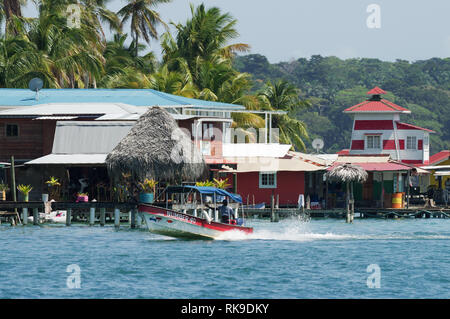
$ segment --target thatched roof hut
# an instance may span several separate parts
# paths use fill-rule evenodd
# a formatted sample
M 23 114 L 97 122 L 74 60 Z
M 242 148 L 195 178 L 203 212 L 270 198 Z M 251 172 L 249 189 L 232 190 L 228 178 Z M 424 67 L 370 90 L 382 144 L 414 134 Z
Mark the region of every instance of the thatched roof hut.
M 362 183 L 366 181 L 368 177 L 368 173 L 361 167 L 357 165 L 347 164 L 339 164 L 326 173 L 326 178 L 331 181 L 346 183 L 351 182 L 357 182 Z
M 121 141 L 108 155 L 106 159 L 106 164 L 111 177 L 117 180 L 121 178 L 122 174 L 131 174 L 132 179 L 136 181 L 141 181 L 147 178 L 152 178 L 158 181 L 191 181 L 202 177 L 206 170 L 206 166 L 202 155 L 198 149 L 194 145 L 189 136 L 179 128 L 176 122 L 168 112 L 158 107 L 153 107 L 141 116 L 129 133 Z
M 357 182 L 362 183 L 366 181 L 368 177 L 368 174 L 362 167 L 346 163 L 337 165 L 327 172 L 326 175 L 327 180 L 344 183 L 346 184 L 346 195 L 347 217 L 346 216 L 347 223 L 353 223 L 354 210 L 353 187 L 352 182 Z

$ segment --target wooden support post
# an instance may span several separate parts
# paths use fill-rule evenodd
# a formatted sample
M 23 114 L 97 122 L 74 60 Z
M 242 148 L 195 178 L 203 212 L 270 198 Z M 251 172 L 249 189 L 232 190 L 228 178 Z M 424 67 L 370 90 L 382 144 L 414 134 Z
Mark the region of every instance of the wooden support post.
M 23 208 L 22 211 L 22 215 L 23 225 L 27 225 L 28 223 L 28 208 Z
M 353 223 L 354 217 L 354 201 L 353 186 L 353 182 L 351 182 L 350 185 L 350 190 L 351 188 L 350 195 L 350 205 L 351 211 L 350 222 Z
M 381 207 L 383 210 L 384 206 L 384 197 L 385 193 L 384 184 L 384 172 L 381 172 Z
M 92 207 L 90 209 L 89 221 L 89 225 L 92 226 L 95 224 L 95 209 L 96 208 Z
M 275 222 L 275 218 L 274 203 L 274 195 L 272 192 L 271 199 L 271 222 Z
M 38 208 L 33 208 L 33 224 L 35 225 L 39 225 L 39 213 Z
M 116 208 L 114 210 L 114 223 L 116 228 L 119 228 L 120 226 L 120 209 Z
M 346 222 L 349 223 L 351 222 L 350 201 L 350 185 L 348 181 L 346 184 Z
M 66 212 L 66 226 L 70 226 L 71 225 L 72 209 L 70 208 L 68 208 Z
M 132 209 L 131 211 L 130 226 L 132 229 L 136 228 L 136 217 L 137 209 Z
M 11 167 L 10 165 L 11 173 L 10 171 L 11 177 L 11 190 L 13 198 L 13 201 L 16 202 L 17 200 L 16 182 L 15 175 L 15 167 L 14 156 L 11 156 Z M 17 214 L 17 208 L 14 208 L 14 210 Z
M 408 170 L 407 177 L 407 185 L 406 202 L 406 208 L 409 209 L 410 199 L 410 180 L 411 172 L 412 171 Z
M 100 208 L 100 226 L 105 226 L 106 216 L 106 208 Z

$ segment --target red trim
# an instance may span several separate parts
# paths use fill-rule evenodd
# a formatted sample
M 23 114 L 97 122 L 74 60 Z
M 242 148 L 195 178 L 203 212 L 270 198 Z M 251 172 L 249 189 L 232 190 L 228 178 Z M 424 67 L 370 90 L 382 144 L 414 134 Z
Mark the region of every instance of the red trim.
M 364 150 L 364 140 L 352 140 L 351 150 Z
M 383 140 L 383 149 L 386 150 L 394 150 L 396 149 L 395 140 Z
M 397 129 L 402 130 L 421 130 L 426 131 L 431 133 L 435 133 L 435 131 L 417 126 L 410 124 L 398 122 L 396 122 L 397 126 Z
M 420 139 L 418 141 L 418 150 L 423 150 L 423 141 L 424 140 Z
M 390 120 L 355 120 L 354 129 L 355 130 L 393 130 L 393 122 Z
M 424 162 L 420 160 L 403 160 L 400 162 L 407 164 L 421 164 Z
M 399 142 L 399 148 L 400 150 L 404 150 L 405 148 L 405 140 L 400 139 Z

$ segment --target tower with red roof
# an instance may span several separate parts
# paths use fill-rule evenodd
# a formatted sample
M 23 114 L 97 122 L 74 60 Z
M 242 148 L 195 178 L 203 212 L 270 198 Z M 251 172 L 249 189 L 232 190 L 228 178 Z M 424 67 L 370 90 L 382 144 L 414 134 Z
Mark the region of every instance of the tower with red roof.
M 361 155 L 390 154 L 391 158 L 409 164 L 429 164 L 429 133 L 435 133 L 431 130 L 401 122 L 400 119 L 401 114 L 410 114 L 411 111 L 403 107 L 397 105 L 381 97 L 387 92 L 378 87 L 376 87 L 366 93 L 370 96 L 366 101 L 345 109 L 343 113 L 353 114 L 354 118 L 350 150 L 350 154 Z

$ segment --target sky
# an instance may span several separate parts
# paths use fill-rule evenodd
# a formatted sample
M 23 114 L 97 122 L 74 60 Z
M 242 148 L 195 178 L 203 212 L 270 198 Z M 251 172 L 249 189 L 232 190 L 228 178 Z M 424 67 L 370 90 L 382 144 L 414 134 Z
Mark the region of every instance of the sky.
M 271 63 L 292 60 L 317 54 L 324 56 L 336 56 L 343 59 L 364 57 L 392 61 L 399 59 L 413 61 L 427 59 L 434 57 L 450 57 L 450 1 L 445 0 L 275 0 L 174 0 L 170 3 L 161 5 L 157 9 L 165 22 L 183 23 L 191 16 L 189 4 L 197 5 L 203 3 L 208 7 L 217 6 L 224 12 L 228 12 L 238 20 L 237 29 L 240 35 L 233 43 L 248 43 L 251 47 L 251 53 L 266 55 Z M 128 1 L 112 0 L 108 7 L 115 12 Z M 151 41 L 150 48 L 160 56 L 160 47 L 158 41 Z M 24 15 L 36 15 L 36 9 L 30 5 L 24 11 Z

